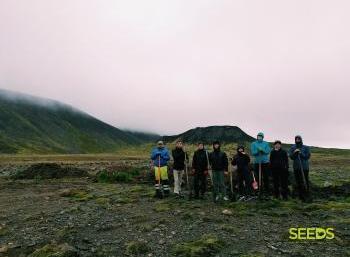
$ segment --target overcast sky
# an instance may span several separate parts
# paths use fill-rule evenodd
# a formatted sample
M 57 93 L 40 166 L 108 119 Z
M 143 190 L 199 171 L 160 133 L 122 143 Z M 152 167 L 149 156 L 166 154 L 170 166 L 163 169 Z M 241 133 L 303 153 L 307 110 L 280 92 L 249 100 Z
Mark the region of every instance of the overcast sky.
M 265 132 L 267 140 L 281 139 L 292 143 L 295 134 L 302 134 L 306 144 L 321 146 L 350 148 L 350 107 L 349 103 L 350 83 L 350 0 L 285 0 L 226 0 L 141 0 L 137 1 L 131 0 L 0 0 L 0 87 L 58 100 L 72 105 L 117 127 L 151 131 L 163 134 L 178 133 L 197 126 L 218 125 L 237 125 L 254 137 L 259 130 Z

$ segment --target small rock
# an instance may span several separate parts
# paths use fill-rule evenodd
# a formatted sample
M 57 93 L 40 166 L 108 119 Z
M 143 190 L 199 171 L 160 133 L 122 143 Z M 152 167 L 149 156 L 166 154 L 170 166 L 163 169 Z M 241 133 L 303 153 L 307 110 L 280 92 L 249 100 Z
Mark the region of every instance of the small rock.
M 222 214 L 230 216 L 234 214 L 233 213 L 231 210 L 226 209 L 222 211 Z
M 7 253 L 8 249 L 8 246 L 4 246 L 0 247 L 0 253 Z

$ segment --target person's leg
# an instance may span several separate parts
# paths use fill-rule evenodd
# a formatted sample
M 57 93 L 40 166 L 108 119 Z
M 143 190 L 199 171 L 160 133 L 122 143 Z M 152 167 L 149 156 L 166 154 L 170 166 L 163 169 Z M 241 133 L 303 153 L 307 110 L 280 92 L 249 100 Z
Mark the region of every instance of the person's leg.
M 259 164 L 254 164 L 254 173 L 256 181 L 258 185 L 259 186 L 260 186 L 259 179 L 260 179 L 259 176 Z M 259 192 L 261 189 L 262 188 L 259 188 Z
M 168 171 L 167 166 L 163 166 L 165 167 L 161 167 L 161 177 L 162 185 L 165 198 L 166 197 L 170 195 L 170 191 L 168 175 Z
M 301 170 L 294 170 L 294 174 L 297 187 L 298 193 L 300 200 L 305 201 L 305 188 L 303 179 L 302 175 Z
M 288 181 L 289 173 L 287 169 L 283 169 L 281 174 L 281 193 L 284 200 L 287 200 L 288 198 Z
M 163 194 L 162 196 L 162 191 L 160 181 L 160 171 L 159 167 L 155 167 L 155 192 L 156 190 L 155 195 L 155 197 L 162 198 Z
M 306 182 L 305 197 L 306 198 L 310 197 L 310 187 L 309 174 L 309 170 L 304 170 L 305 178 Z
M 274 195 L 275 198 L 279 198 L 280 194 L 279 187 L 280 187 L 279 180 L 280 180 L 279 176 L 280 174 L 278 173 L 281 171 L 275 168 L 273 169 L 271 169 L 273 181 Z
M 201 197 L 203 197 L 206 191 L 207 178 L 206 177 L 203 171 L 201 174 L 200 172 L 200 191 Z
M 216 201 L 218 196 L 219 196 L 220 181 L 219 180 L 219 173 L 218 171 L 214 171 L 212 172 L 213 186 L 213 197 L 214 201 Z
M 268 163 L 264 163 L 263 165 L 262 163 L 262 170 L 263 178 L 264 190 L 267 195 L 271 194 L 270 193 L 270 174 L 269 165 Z
M 244 185 L 245 183 L 244 188 L 244 194 L 247 196 L 252 194 L 252 182 L 253 182 L 249 169 L 245 169 L 243 173 Z
M 179 194 L 180 192 L 179 186 L 180 182 L 180 180 L 179 175 L 180 171 L 174 169 L 173 171 L 174 183 L 174 192 L 175 194 Z
M 184 170 L 181 170 L 179 173 L 179 186 L 178 184 L 179 188 L 179 192 L 181 195 L 183 180 L 184 174 Z M 187 184 L 187 181 L 186 182 Z
M 244 182 L 243 171 L 241 170 L 237 170 L 238 187 L 238 192 L 240 196 L 243 196 L 244 194 Z
M 198 198 L 199 196 L 200 184 L 199 186 L 200 181 L 199 180 L 200 178 L 198 172 L 196 172 L 196 174 L 194 176 L 194 184 L 195 198 Z
M 221 195 L 221 197 L 226 197 L 226 191 L 225 178 L 224 171 L 220 171 L 218 172 L 219 174 L 219 191 Z

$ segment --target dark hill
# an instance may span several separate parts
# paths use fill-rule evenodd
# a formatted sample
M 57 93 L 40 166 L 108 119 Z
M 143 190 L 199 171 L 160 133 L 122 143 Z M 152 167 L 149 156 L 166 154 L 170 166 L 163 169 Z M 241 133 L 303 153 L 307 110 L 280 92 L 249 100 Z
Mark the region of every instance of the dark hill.
M 55 101 L 17 93 L 5 90 L 0 90 L 0 153 L 88 153 L 111 152 L 123 146 L 138 144 L 148 140 L 148 138 L 120 130 L 68 105 L 63 104 Z
M 194 144 L 199 142 L 203 142 L 207 144 L 211 144 L 214 140 L 218 140 L 224 143 L 241 143 L 251 142 L 255 139 L 250 136 L 238 127 L 234 126 L 211 126 L 207 127 L 198 127 L 187 131 L 181 134 L 172 136 L 163 136 L 163 140 L 168 143 L 176 141 L 178 139 L 182 139 L 184 142 Z

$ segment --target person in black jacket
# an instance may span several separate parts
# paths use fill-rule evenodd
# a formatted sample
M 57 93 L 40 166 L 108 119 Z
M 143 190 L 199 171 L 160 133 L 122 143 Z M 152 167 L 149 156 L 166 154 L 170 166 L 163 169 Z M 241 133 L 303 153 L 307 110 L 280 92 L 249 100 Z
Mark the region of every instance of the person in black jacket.
M 174 191 L 175 195 L 180 196 L 181 196 L 181 188 L 182 182 L 185 166 L 185 162 L 188 162 L 188 156 L 185 152 L 183 148 L 183 142 L 180 140 L 176 142 L 176 148 L 172 150 L 172 155 L 174 162 L 173 166 L 174 186 Z
M 274 186 L 274 194 L 275 198 L 280 198 L 280 193 L 285 201 L 288 199 L 288 184 L 289 170 L 288 172 L 289 167 L 288 156 L 287 152 L 283 149 L 281 147 L 281 141 L 278 140 L 274 142 L 274 149 L 271 151 L 270 156 L 270 167 L 272 171 L 273 182 Z
M 249 155 L 245 152 L 245 150 L 243 146 L 239 146 L 237 149 L 237 153 L 233 158 L 231 163 L 233 166 L 237 166 L 238 188 L 238 192 L 243 198 L 251 194 L 252 190 L 252 179 L 250 169 L 249 170 L 250 159 Z
M 199 144 L 198 142 L 198 148 L 195 152 L 193 157 L 192 166 L 192 173 L 194 177 L 194 182 L 195 199 L 202 198 L 203 200 L 207 185 L 208 165 L 209 159 L 208 161 L 208 156 L 207 152 L 204 148 L 204 144 L 200 142 Z
M 226 194 L 225 182 L 225 178 L 224 176 L 228 174 L 228 159 L 226 153 L 221 151 L 220 146 L 220 142 L 218 141 L 214 141 L 213 144 L 213 152 L 210 153 L 209 157 L 209 161 L 212 169 L 213 183 L 213 196 L 214 202 L 216 202 L 222 197 L 225 201 L 229 200 Z

